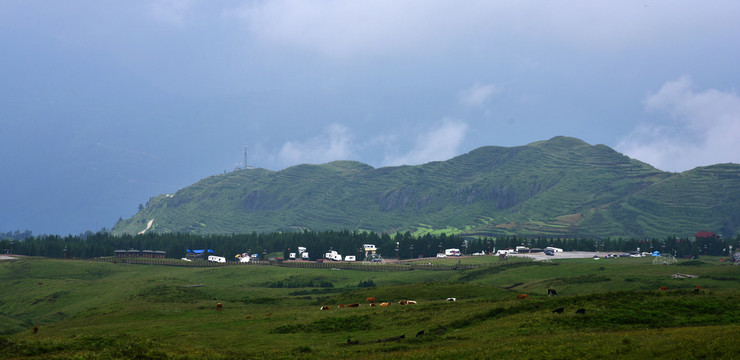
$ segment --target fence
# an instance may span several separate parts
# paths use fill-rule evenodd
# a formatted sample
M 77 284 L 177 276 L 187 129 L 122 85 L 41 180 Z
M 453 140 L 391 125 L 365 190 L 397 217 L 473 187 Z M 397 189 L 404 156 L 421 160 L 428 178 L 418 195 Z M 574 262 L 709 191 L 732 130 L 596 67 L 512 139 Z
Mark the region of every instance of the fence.
M 120 264 L 155 265 L 190 267 L 213 267 L 236 266 L 263 266 L 270 265 L 295 268 L 334 269 L 340 269 L 364 271 L 410 271 L 414 270 L 431 271 L 449 271 L 478 268 L 481 265 L 461 264 L 444 265 L 438 264 L 414 264 L 347 262 L 318 262 L 294 261 L 283 262 L 260 260 L 253 260 L 247 263 L 237 262 L 232 262 L 220 263 L 201 260 L 193 261 L 186 261 L 178 259 L 136 258 L 124 258 L 102 257 L 98 258 L 80 259 L 76 258 L 68 261 L 83 261 L 104 262 Z M 49 259 L 43 257 L 25 257 L 20 260 L 34 260 Z

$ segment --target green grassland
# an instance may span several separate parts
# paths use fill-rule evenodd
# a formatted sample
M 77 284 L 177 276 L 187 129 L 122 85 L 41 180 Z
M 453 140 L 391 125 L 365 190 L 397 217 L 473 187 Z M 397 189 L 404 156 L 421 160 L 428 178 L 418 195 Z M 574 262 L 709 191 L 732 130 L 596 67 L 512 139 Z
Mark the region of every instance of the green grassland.
M 707 256 L 700 261 L 683 260 L 673 265 L 652 265 L 651 258 L 581 259 L 536 262 L 523 259 L 500 260 L 492 256 L 430 260 L 435 264 L 475 264 L 475 269 L 444 271 L 372 271 L 294 268 L 262 265 L 211 267 L 187 267 L 44 259 L 0 262 L 0 357 L 15 359 L 38 358 L 170 358 L 181 359 L 222 358 L 307 359 L 343 358 L 380 359 L 597 358 L 715 358 L 732 359 L 740 356 L 740 268 Z M 363 302 L 368 296 L 395 303 L 388 307 L 370 307 Z M 673 279 L 673 273 L 692 274 L 698 278 Z M 415 299 L 419 304 L 402 306 L 397 303 L 403 299 Z M 357 308 L 337 308 L 339 304 L 363 303 Z M 559 296 L 547 297 L 547 288 L 557 289 Z M 516 294 L 529 294 L 526 300 L 517 299 Z M 357 286 L 372 280 L 374 287 Z M 585 315 L 575 314 L 576 309 L 586 309 Z M 323 304 L 332 307 L 327 311 L 318 310 Z M 218 302 L 224 305 L 220 312 L 215 308 Z M 563 307 L 562 315 L 551 311 Z M 444 301 L 449 297 L 458 298 L 456 302 Z M 30 329 L 40 327 L 36 335 Z
M 698 168 L 678 174 L 665 172 L 623 155 L 604 145 L 591 145 L 574 138 L 556 137 L 549 140 L 516 147 L 482 147 L 448 160 L 419 165 L 375 168 L 355 161 L 340 161 L 314 165 L 304 164 L 277 171 L 254 169 L 235 171 L 206 178 L 173 194 L 160 195 L 149 200 L 144 208 L 132 217 L 118 222 L 112 230 L 113 234 L 135 234 L 145 229 L 149 221 L 153 220 L 152 232 L 173 233 L 218 234 L 312 230 L 369 230 L 379 233 L 411 232 L 416 235 L 445 233 L 482 237 L 492 237 L 512 235 L 562 237 L 688 237 L 701 230 L 712 231 L 728 238 L 740 233 L 740 164 L 723 164 Z

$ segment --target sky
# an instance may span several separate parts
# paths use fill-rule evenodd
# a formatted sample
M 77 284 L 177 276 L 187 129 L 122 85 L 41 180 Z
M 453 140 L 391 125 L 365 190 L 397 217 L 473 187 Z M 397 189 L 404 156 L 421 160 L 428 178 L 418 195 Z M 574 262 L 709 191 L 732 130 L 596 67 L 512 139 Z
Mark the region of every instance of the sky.
M 482 146 L 518 146 L 558 136 L 572 136 L 592 144 L 603 144 L 664 171 L 678 172 L 719 163 L 740 163 L 740 1 L 575 1 L 315 0 L 275 0 L 241 1 L 173 0 L 81 1 L 2 0 L 0 8 L 0 232 L 29 229 L 35 234 L 75 234 L 112 227 L 118 219 L 132 216 L 149 198 L 181 189 L 209 176 L 221 174 L 243 164 L 242 147 L 248 146 L 248 166 L 277 170 L 303 163 L 319 164 L 335 160 L 357 160 L 375 167 L 418 164 L 451 158 Z

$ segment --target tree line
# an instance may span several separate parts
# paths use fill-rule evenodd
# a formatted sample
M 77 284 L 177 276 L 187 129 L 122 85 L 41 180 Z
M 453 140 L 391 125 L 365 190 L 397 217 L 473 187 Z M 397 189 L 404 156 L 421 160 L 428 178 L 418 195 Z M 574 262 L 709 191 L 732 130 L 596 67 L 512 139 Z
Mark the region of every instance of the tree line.
M 456 235 L 430 234 L 415 236 L 408 232 L 394 234 L 351 231 L 305 231 L 300 232 L 282 232 L 218 235 L 200 235 L 180 233 L 129 235 L 114 236 L 107 232 L 88 233 L 68 236 L 52 235 L 29 236 L 21 239 L 6 236 L 0 243 L 0 248 L 5 254 L 11 251 L 16 254 L 57 258 L 88 258 L 113 256 L 115 250 L 159 250 L 167 252 L 167 258 L 180 258 L 186 256 L 187 249 L 212 249 L 213 254 L 233 259 L 236 254 L 248 253 L 262 256 L 280 254 L 287 258 L 289 253 L 297 251 L 298 247 L 306 247 L 311 260 L 322 258 L 324 253 L 334 250 L 343 255 L 355 255 L 359 261 L 364 257 L 363 244 L 374 244 L 384 258 L 410 259 L 423 256 L 432 257 L 448 248 L 458 248 L 465 254 L 485 252 L 490 253 L 496 250 L 524 246 L 543 249 L 549 246 L 560 248 L 566 251 L 592 251 L 615 252 L 642 251 L 668 253 L 682 258 L 702 255 L 729 256 L 731 245 L 734 253 L 740 243 L 740 236 L 727 240 L 720 237 L 700 238 L 696 239 L 672 237 L 649 239 L 623 239 L 549 238 L 543 237 L 533 238 L 510 236 L 491 238 L 468 238 Z

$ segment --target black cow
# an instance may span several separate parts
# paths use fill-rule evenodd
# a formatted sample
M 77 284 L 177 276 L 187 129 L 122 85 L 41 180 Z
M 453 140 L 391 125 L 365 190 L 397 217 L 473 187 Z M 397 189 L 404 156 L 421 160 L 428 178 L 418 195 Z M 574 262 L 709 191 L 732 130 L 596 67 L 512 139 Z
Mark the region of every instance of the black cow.
M 548 296 L 557 296 L 557 291 L 553 289 L 547 289 Z
M 425 332 L 426 331 L 423 330 L 419 331 L 416 335 L 416 337 L 419 337 L 424 336 Z
M 575 313 L 577 314 L 581 314 L 585 315 L 586 311 L 585 309 L 581 308 L 582 309 L 577 309 Z
M 560 314 L 564 312 L 564 308 L 560 307 L 562 308 L 559 308 L 555 309 L 551 312 L 556 313 L 560 313 Z

